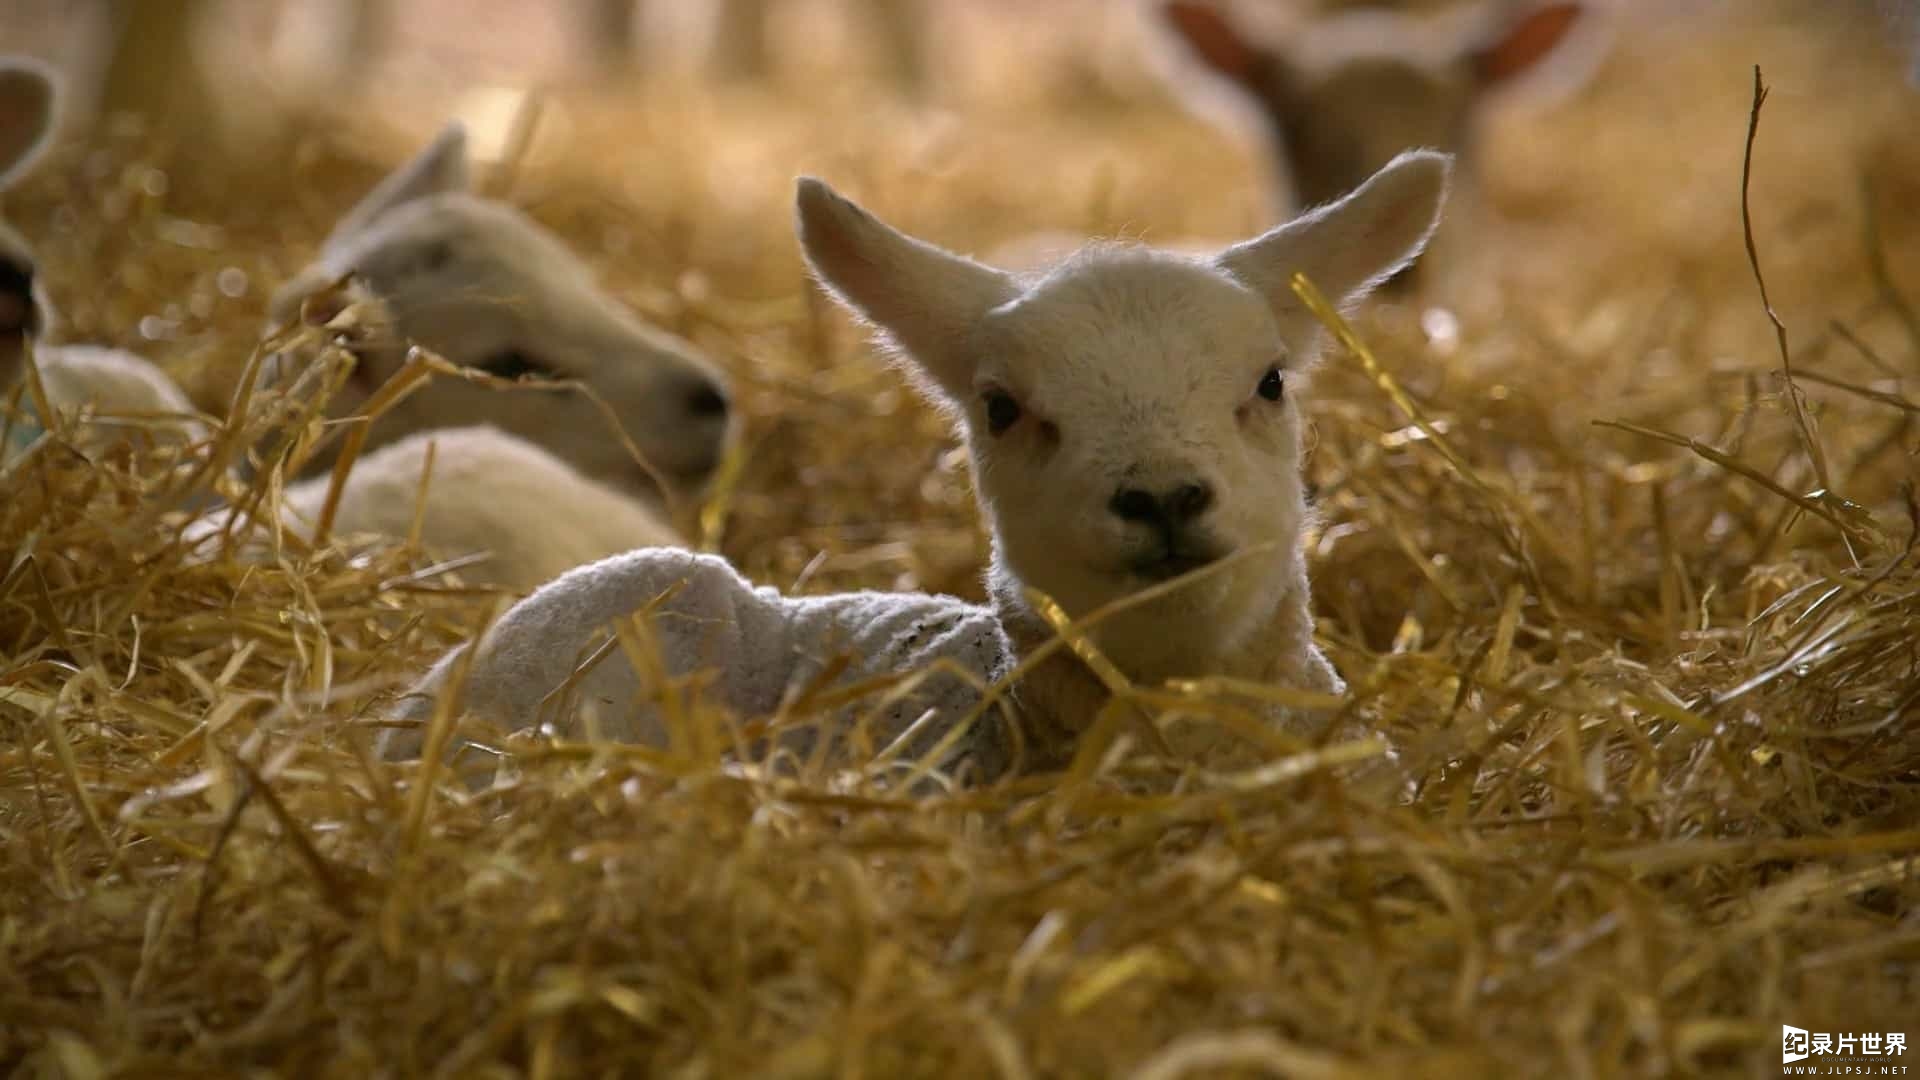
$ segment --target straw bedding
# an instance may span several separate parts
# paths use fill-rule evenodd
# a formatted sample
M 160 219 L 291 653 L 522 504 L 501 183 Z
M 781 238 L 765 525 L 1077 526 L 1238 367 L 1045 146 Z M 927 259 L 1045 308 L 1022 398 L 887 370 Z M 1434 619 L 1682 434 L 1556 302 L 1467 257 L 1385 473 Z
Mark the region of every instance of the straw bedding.
M 758 719 L 694 712 L 673 752 L 520 738 L 492 787 L 371 759 L 372 717 L 395 685 L 483 622 L 500 601 L 403 545 L 353 537 L 256 561 L 177 542 L 178 509 L 213 482 L 197 466 L 237 449 L 270 402 L 259 401 L 182 466 L 159 451 L 86 461 L 51 440 L 0 486 L 0 1060 L 20 1075 L 642 1075 L 706 1076 L 1657 1075 L 1771 1071 L 1780 1027 L 1920 1033 L 1920 766 L 1914 318 L 1910 178 L 1881 159 L 1864 103 L 1842 124 L 1792 81 L 1821 69 L 1779 59 L 1756 139 L 1754 236 L 1798 374 L 1790 388 L 1740 242 L 1740 160 L 1754 54 L 1732 47 L 1703 60 L 1694 153 L 1665 173 L 1630 146 L 1597 149 L 1559 174 L 1622 165 L 1601 187 L 1628 204 L 1634 161 L 1709 209 L 1682 236 L 1664 221 L 1570 219 L 1536 271 L 1473 275 L 1458 339 L 1423 331 L 1416 309 L 1377 307 L 1314 376 L 1311 475 L 1326 521 L 1307 541 L 1325 643 L 1353 689 L 1344 716 L 1379 736 L 1304 744 L 1247 734 L 1244 705 L 1272 689 L 1203 683 L 1133 690 L 1159 725 L 1216 725 L 1256 743 L 1253 764 L 1160 760 L 1123 726 L 1064 774 L 911 800 L 843 775 L 774 780 L 724 753 Z M 1163 104 L 986 110 L 931 124 L 846 89 L 809 113 L 776 101 L 655 95 L 639 106 L 577 103 L 517 173 L 513 197 L 573 240 L 635 305 L 711 348 L 738 377 L 749 430 L 735 471 L 700 514 L 701 537 L 757 580 L 814 592 L 861 585 L 977 593 L 984 548 L 947 432 L 802 285 L 785 218 L 786 179 L 805 166 L 938 241 L 978 250 L 1042 225 L 1223 237 L 1258 226 L 1258 162 Z M 6 209 L 36 240 L 75 337 L 140 342 L 221 415 L 257 337 L 262 301 L 401 142 L 369 125 L 358 138 L 301 156 L 298 182 L 217 201 L 165 184 L 165 145 L 123 131 L 71 149 Z M 1667 62 L 1653 44 L 1618 61 L 1617 78 Z M 1853 181 L 1863 160 L 1882 169 L 1875 194 Z M 1601 95 L 1565 132 L 1624 100 Z

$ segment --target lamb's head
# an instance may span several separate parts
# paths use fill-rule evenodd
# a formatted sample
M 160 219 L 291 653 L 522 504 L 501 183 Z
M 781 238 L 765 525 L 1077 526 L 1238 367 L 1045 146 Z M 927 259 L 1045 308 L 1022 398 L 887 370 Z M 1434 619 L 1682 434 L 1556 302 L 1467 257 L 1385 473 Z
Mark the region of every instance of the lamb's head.
M 1094 247 L 1035 278 L 1018 278 L 898 233 L 814 179 L 799 182 L 798 215 L 802 247 L 819 280 L 895 345 L 926 393 L 952 410 L 970 452 L 976 486 L 996 547 L 993 589 L 1002 606 L 1017 605 L 1022 581 L 1052 596 L 1074 617 L 1253 545 L 1272 543 L 1279 549 L 1200 577 L 1141 610 L 1180 646 L 1215 652 L 1246 640 L 1300 584 L 1298 538 L 1306 513 L 1300 474 L 1302 424 L 1297 390 L 1319 347 L 1319 326 L 1291 292 L 1290 275 L 1301 271 L 1331 298 L 1351 303 L 1417 256 L 1437 221 L 1452 159 L 1443 154 L 1414 151 L 1398 158 L 1347 197 L 1205 260 L 1142 247 Z
M 403 362 L 406 344 L 417 344 L 455 363 L 503 377 L 577 381 L 591 387 L 616 413 L 652 469 L 635 464 L 590 397 L 580 392 L 504 392 L 444 378 L 406 399 L 372 427 L 369 448 L 423 429 L 489 424 L 540 444 L 585 473 L 618 489 L 651 494 L 653 471 L 682 493 L 706 482 L 723 453 L 731 428 L 728 389 L 722 376 L 689 342 L 647 324 L 600 288 L 589 269 L 560 240 L 514 207 L 470 193 L 464 131 L 456 124 L 444 130 L 424 151 L 385 179 L 336 225 L 317 260 L 276 294 L 270 315 L 277 326 L 296 315 L 303 300 L 350 273 L 382 304 L 395 329 L 392 348 L 371 350 L 333 406 L 337 414 L 354 409 Z
M 5 192 L 28 173 L 41 155 L 54 125 L 58 86 L 51 72 L 36 62 L 22 57 L 0 57 L 0 194 Z M 53 312 L 37 282 L 32 248 L 4 220 L 0 220 L 0 389 L 12 383 L 18 372 L 27 339 L 47 332 L 52 326 Z
M 1222 86 L 1230 96 L 1255 107 L 1276 143 L 1297 206 L 1316 206 L 1349 191 L 1403 150 L 1428 146 L 1459 153 L 1466 147 L 1476 106 L 1493 91 L 1513 83 L 1564 48 L 1574 29 L 1593 20 L 1582 3 L 1521 0 L 1525 8 L 1509 4 L 1456 9 L 1437 16 L 1370 6 L 1327 15 L 1285 32 L 1260 27 L 1221 8 L 1218 0 L 1163 0 L 1158 7 L 1161 24 L 1178 51 L 1202 67 L 1201 86 Z M 1562 65 L 1569 86 L 1579 74 Z

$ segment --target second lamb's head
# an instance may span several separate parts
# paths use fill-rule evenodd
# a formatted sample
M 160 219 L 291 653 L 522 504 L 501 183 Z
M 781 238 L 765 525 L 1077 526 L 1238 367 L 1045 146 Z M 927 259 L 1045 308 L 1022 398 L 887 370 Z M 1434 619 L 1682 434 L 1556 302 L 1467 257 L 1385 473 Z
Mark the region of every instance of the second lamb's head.
M 725 378 L 689 342 L 644 322 L 598 285 L 591 270 L 554 235 L 512 206 L 471 193 L 464 131 L 453 124 L 414 158 L 385 178 L 337 224 L 316 260 L 274 295 L 270 312 L 274 326 L 296 317 L 303 301 L 350 274 L 380 303 L 393 324 L 393 347 L 369 350 L 330 410 L 336 415 L 352 412 L 400 366 L 411 343 L 457 364 L 509 379 L 564 380 L 587 384 L 610 406 L 649 464 L 636 464 L 589 395 L 577 392 L 506 392 L 442 377 L 389 410 L 369 431 L 369 449 L 420 430 L 488 424 L 540 444 L 587 475 L 622 490 L 652 495 L 656 475 L 679 493 L 694 492 L 709 479 L 723 453 L 732 426 Z
M 1274 542 L 1281 548 L 1183 588 L 1172 614 L 1195 613 L 1222 635 L 1240 635 L 1297 583 L 1297 538 L 1303 524 L 1301 379 L 1315 358 L 1322 331 L 1289 286 L 1293 273 L 1304 272 L 1334 303 L 1352 303 L 1417 256 L 1437 222 L 1452 158 L 1419 151 L 1399 157 L 1345 198 L 1206 259 L 1137 246 L 1093 247 L 1036 277 L 1013 276 L 900 233 L 814 179 L 798 184 L 798 227 L 805 256 L 824 285 L 885 336 L 929 396 L 952 411 L 969 450 L 981 505 L 995 542 L 995 594 L 1020 581 L 1046 592 L 1075 616 L 1253 545 Z

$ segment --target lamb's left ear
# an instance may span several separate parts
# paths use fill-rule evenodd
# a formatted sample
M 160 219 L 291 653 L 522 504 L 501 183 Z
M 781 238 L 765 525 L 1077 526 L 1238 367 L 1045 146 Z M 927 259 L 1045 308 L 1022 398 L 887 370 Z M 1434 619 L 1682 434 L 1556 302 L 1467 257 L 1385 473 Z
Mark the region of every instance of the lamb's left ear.
M 455 120 L 442 129 L 433 140 L 411 159 L 381 179 L 368 194 L 339 220 L 325 242 L 325 250 L 331 250 L 344 241 L 362 232 L 381 216 L 401 205 L 431 195 L 469 189 L 470 172 L 465 126 Z
M 1218 255 L 1215 263 L 1266 297 L 1278 312 L 1291 313 L 1301 308 L 1289 284 L 1294 273 L 1303 272 L 1335 305 L 1351 305 L 1419 256 L 1438 224 L 1453 160 L 1450 154 L 1422 150 L 1402 153 L 1346 197 L 1311 211 L 1255 239 L 1234 246 Z
M 1013 279 L 1003 272 L 898 232 L 815 178 L 800 178 L 796 194 L 797 229 L 803 254 L 822 285 L 901 348 L 933 388 L 955 401 L 971 399 L 974 362 L 964 345 L 969 332 L 991 310 L 1018 295 Z

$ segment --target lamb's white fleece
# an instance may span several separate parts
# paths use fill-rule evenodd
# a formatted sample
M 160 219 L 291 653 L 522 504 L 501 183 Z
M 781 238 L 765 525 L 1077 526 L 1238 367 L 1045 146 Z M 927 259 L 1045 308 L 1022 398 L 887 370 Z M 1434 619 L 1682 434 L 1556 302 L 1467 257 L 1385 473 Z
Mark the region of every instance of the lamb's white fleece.
M 98 418 L 76 433 L 82 448 L 100 447 L 141 429 L 164 441 L 185 445 L 206 439 L 209 433 L 186 394 L 158 367 L 138 355 L 114 348 L 77 344 L 39 346 L 34 355 L 49 405 L 58 413 L 70 414 L 86 406 Z M 23 448 L 38 436 L 44 422 L 32 414 L 32 399 L 22 394 L 6 448 L 0 448 L 0 457 Z M 157 424 L 115 423 L 110 417 L 166 418 Z M 11 393 L 10 388 L 0 388 L 0 393 Z
M 663 747 L 669 739 L 658 708 L 662 687 L 648 685 L 617 645 L 574 689 L 577 711 L 542 705 L 622 618 L 650 611 L 662 666 L 669 678 L 711 672 L 706 698 L 747 719 L 774 714 L 788 694 L 809 687 L 838 660 L 847 663 L 831 680 L 834 685 L 940 667 L 903 697 L 883 708 L 866 729 L 877 751 L 933 711 L 902 749 L 915 758 L 933 746 L 980 701 L 979 690 L 1006 675 L 1016 654 L 994 611 L 950 597 L 911 593 L 856 592 L 814 597 L 789 597 L 770 587 L 754 587 L 721 557 L 665 548 L 648 548 L 621 554 L 564 574 L 510 608 L 483 638 L 466 678 L 464 700 L 467 714 L 513 731 L 555 716 L 565 725 L 584 727 L 590 713 L 602 736 Z M 445 655 L 402 702 L 397 719 L 419 723 L 390 731 L 382 752 L 389 757 L 416 757 L 436 698 L 458 668 L 465 645 Z M 1011 739 L 999 710 L 982 715 L 954 753 L 986 775 L 998 775 L 1011 761 Z M 876 694 L 840 710 L 831 738 L 857 730 L 854 719 L 879 704 Z M 796 731 L 781 744 L 797 753 L 812 752 L 814 732 Z
M 566 571 L 633 548 L 684 542 L 660 512 L 580 473 L 541 446 L 487 426 L 420 431 L 361 456 L 350 473 L 333 521 L 334 535 L 369 534 L 400 538 L 410 533 L 430 445 L 435 447 L 431 474 L 427 481 L 421 538 L 436 557 L 452 558 L 482 553 L 484 560 L 462 572 L 469 581 L 525 591 L 547 582 Z M 331 483 L 331 477 L 322 474 L 289 487 L 282 505 L 308 523 L 317 522 Z

